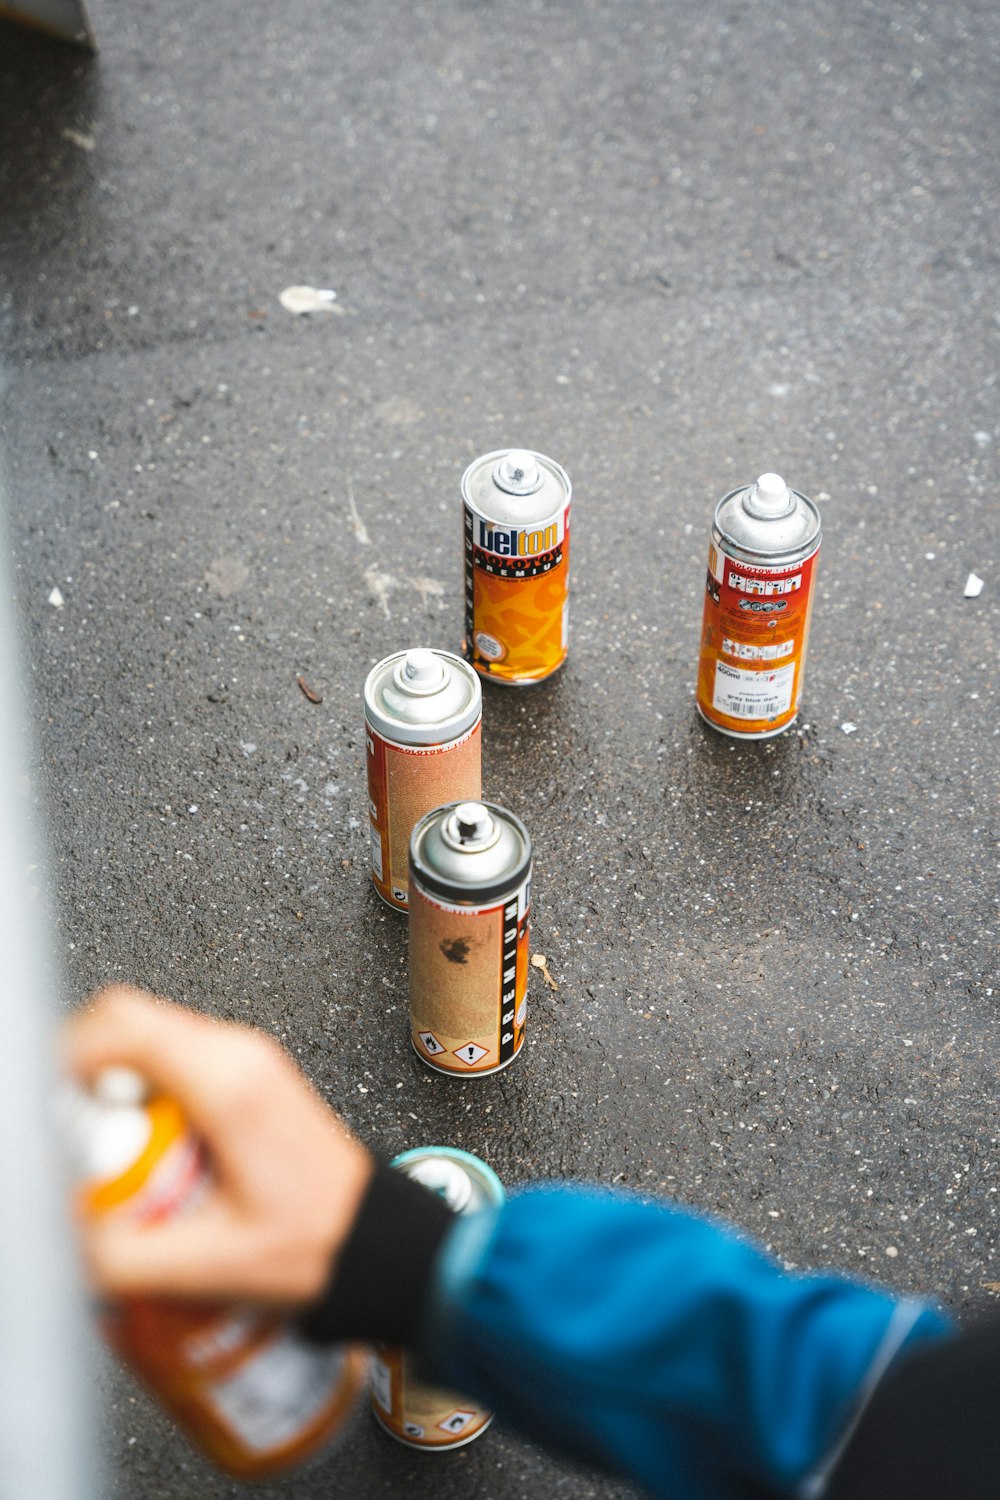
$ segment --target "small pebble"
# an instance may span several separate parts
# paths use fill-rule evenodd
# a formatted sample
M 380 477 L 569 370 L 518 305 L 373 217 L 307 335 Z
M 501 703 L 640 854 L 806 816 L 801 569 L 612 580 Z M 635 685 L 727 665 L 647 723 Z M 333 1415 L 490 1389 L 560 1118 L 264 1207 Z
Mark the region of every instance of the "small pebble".
M 319 289 L 308 286 L 291 286 L 281 292 L 279 298 L 283 307 L 295 316 L 314 312 L 331 311 L 337 295 L 332 289 Z

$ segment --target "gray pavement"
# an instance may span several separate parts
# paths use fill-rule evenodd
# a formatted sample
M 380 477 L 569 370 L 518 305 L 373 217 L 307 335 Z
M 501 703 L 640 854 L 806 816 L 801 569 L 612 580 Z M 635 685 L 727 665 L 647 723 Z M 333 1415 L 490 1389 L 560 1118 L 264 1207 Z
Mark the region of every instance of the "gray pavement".
M 941 1298 L 964 1319 L 994 1304 L 997 1284 L 997 562 L 997 33 L 992 5 L 946 3 L 482 3 L 139 7 L 93 0 L 96 61 L 0 26 L 0 310 L 3 467 L 52 850 L 67 1006 L 107 980 L 130 980 L 280 1036 L 330 1101 L 381 1151 L 448 1142 L 482 1154 L 510 1186 L 534 1178 L 585 1178 L 673 1196 L 734 1219 L 791 1264 L 831 1264 Z M 574 479 L 573 636 L 569 664 L 547 686 L 485 695 L 486 792 L 525 819 L 537 845 L 533 940 L 559 988 L 532 970 L 526 1054 L 501 1078 L 456 1083 L 430 1074 L 406 1045 L 406 929 L 369 885 L 360 687 L 376 659 L 409 643 L 457 649 L 462 634 L 459 477 L 472 456 L 510 443 L 551 453 Z M 719 495 L 771 468 L 820 503 L 825 531 L 803 712 L 796 728 L 766 745 L 727 742 L 696 721 L 693 693 L 710 514 Z M 361 1413 L 334 1454 L 262 1496 L 624 1497 L 622 1486 L 551 1461 L 504 1430 L 438 1461 L 397 1448 Z M 205 1468 L 134 1385 L 106 1365 L 108 1495 L 155 1500 L 244 1493 Z M 335 312 L 293 318 L 277 295 L 297 283 L 336 289 Z M 962 595 L 970 570 L 985 580 L 978 599 Z

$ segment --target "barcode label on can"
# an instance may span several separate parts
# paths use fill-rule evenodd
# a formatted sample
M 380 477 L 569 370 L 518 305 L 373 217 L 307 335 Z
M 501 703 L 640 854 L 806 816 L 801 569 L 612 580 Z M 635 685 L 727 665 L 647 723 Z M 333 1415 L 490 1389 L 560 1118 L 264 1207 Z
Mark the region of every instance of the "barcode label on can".
M 370 827 L 371 862 L 374 874 L 380 880 L 384 879 L 383 872 L 382 840 L 379 832 L 375 827 Z
M 736 668 L 719 661 L 716 668 L 713 708 L 732 717 L 753 720 L 773 718 L 787 712 L 791 704 L 795 670 L 794 662 L 773 670 L 755 671 Z
M 374 1355 L 371 1362 L 371 1390 L 373 1398 L 387 1413 L 392 1413 L 392 1381 L 390 1369 L 382 1359 Z
M 274 1339 L 226 1378 L 213 1383 L 208 1392 L 221 1417 L 246 1447 L 260 1453 L 286 1446 L 304 1433 L 326 1407 L 344 1366 L 344 1352 L 340 1347 L 312 1348 L 288 1332 Z

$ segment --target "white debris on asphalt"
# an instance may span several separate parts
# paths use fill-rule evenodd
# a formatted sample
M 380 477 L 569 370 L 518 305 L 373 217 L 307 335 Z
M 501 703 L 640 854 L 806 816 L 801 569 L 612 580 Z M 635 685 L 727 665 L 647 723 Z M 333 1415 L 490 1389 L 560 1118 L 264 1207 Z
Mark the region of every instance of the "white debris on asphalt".
M 548 968 L 546 956 L 540 953 L 532 954 L 531 961 L 531 965 L 540 970 L 547 985 L 554 990 L 558 989 L 558 985 L 552 976 Z
M 282 306 L 293 315 L 300 315 L 315 312 L 332 311 L 337 295 L 333 289 L 318 289 L 308 286 L 291 286 L 282 291 L 279 296 Z
M 844 721 L 840 726 L 843 732 L 848 735 L 857 732 L 857 725 L 850 721 Z
M 65 127 L 61 133 L 63 138 L 85 151 L 92 152 L 95 148 L 96 141 L 94 136 L 88 132 L 80 131 L 70 127 Z
M 399 580 L 392 575 L 381 573 L 376 568 L 368 568 L 363 575 L 364 582 L 373 596 L 379 603 L 386 619 L 392 619 L 388 601 L 391 591 L 398 586 Z
M 48 602 L 57 609 L 63 609 L 65 601 L 58 587 L 54 587 L 48 597 Z
M 970 571 L 964 587 L 964 596 L 967 598 L 973 598 L 978 597 L 981 592 L 985 582 L 974 573 Z
M 348 476 L 347 482 L 348 500 L 351 518 L 351 526 L 357 540 L 361 545 L 370 545 L 369 535 L 358 510 L 354 494 L 352 477 Z
M 445 586 L 440 582 L 428 577 L 420 576 L 409 580 L 421 599 L 424 612 L 428 611 L 429 606 L 428 600 L 442 598 L 445 592 Z

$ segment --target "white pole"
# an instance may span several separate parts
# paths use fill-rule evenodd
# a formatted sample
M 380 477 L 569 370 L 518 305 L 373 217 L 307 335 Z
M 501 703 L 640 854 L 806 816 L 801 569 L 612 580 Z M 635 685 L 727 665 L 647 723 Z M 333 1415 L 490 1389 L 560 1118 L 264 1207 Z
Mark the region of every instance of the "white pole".
M 5 522 L 5 475 L 0 450 L 0 1500 L 94 1500 L 98 1493 L 94 1439 L 96 1414 L 91 1405 L 90 1337 L 69 1222 L 67 1184 L 54 1117 L 59 972 L 53 927 L 45 898 L 44 858 L 35 815 L 27 702 L 11 587 L 12 569 Z

